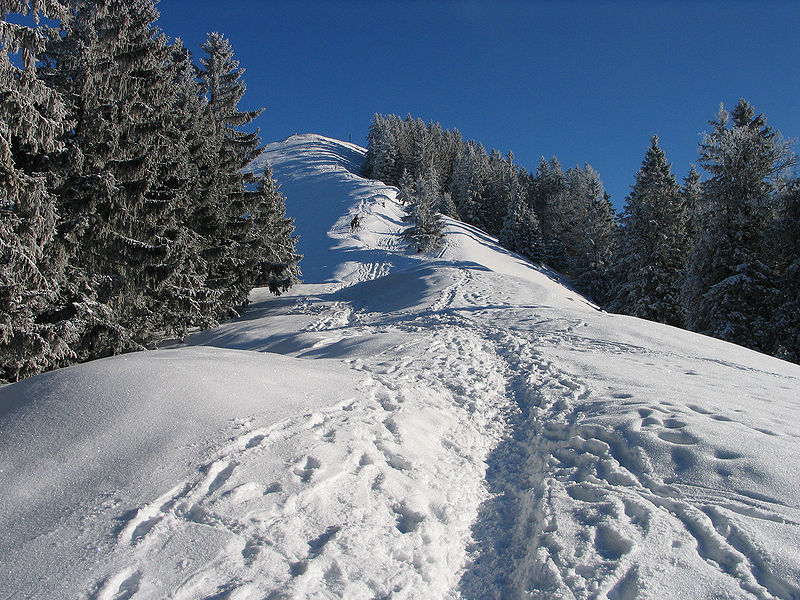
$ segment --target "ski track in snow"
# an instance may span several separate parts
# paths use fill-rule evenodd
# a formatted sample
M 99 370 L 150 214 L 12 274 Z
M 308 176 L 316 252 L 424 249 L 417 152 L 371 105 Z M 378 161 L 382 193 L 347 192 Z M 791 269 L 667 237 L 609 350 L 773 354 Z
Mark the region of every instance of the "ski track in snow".
M 667 328 L 638 336 L 610 335 L 603 328 L 613 319 L 536 269 L 536 285 L 553 291 L 531 293 L 522 281 L 534 269 L 473 228 L 452 223 L 446 244 L 436 256 L 421 258 L 406 251 L 395 189 L 357 177 L 363 149 L 317 136 L 296 136 L 270 146 L 254 167 L 268 158 L 287 196 L 288 214 L 299 215 L 308 199 L 326 195 L 325 212 L 297 224 L 317 287 L 301 286 L 300 294 L 253 304 L 255 313 L 197 337 L 194 343 L 279 352 L 300 357 L 332 357 L 358 373 L 360 383 L 335 405 L 265 425 L 256 414 L 238 417 L 186 474 L 132 507 L 119 500 L 96 509 L 112 525 L 98 533 L 102 561 L 87 570 L 81 597 L 96 600 L 159 598 L 218 600 L 313 598 L 613 599 L 695 597 L 800 598 L 800 507 L 741 481 L 741 473 L 766 478 L 728 438 L 757 435 L 767 443 L 795 436 L 796 424 L 745 415 L 713 388 L 733 372 L 744 383 L 766 381 L 783 389 L 776 402 L 786 402 L 799 383 L 795 372 L 772 373 L 770 364 L 699 351 L 691 356 L 660 340 Z M 75 597 L 71 591 L 42 591 L 41 598 Z M 670 374 L 662 383 L 640 381 L 650 373 Z M 782 552 L 765 541 L 771 534 L 786 542 Z M 351 234 L 348 222 L 360 214 L 362 227 Z M 642 376 L 626 376 L 624 369 L 641 369 Z M 696 477 L 700 464 L 709 474 Z

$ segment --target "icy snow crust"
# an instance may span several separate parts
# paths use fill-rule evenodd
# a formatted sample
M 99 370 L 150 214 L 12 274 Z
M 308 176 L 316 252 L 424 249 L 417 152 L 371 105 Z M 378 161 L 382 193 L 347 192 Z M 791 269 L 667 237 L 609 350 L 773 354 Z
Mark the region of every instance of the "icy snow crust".
M 365 151 L 355 145 L 304 134 L 268 146 L 253 168 L 270 162 L 297 223 L 306 282 L 279 299 L 257 290 L 243 318 L 197 336 L 181 347 L 102 360 L 41 376 L 0 390 L 0 598 L 228 598 L 800 598 L 799 367 L 732 345 L 662 325 L 604 313 L 558 281 L 557 275 L 508 253 L 479 230 L 448 220 L 447 246 L 433 257 L 407 253 L 398 235 L 404 225 L 395 189 L 357 176 Z M 363 227 L 351 235 L 348 223 L 357 213 Z

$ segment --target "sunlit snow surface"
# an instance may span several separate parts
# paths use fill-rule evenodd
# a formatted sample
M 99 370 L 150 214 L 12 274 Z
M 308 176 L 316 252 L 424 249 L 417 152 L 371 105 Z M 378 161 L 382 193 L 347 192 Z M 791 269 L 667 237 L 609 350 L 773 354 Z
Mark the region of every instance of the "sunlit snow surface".
M 303 598 L 800 598 L 800 367 L 681 330 L 600 311 L 550 273 L 498 248 L 494 239 L 466 225 L 448 221 L 447 246 L 434 256 L 410 254 L 398 234 L 404 227 L 395 189 L 356 176 L 365 151 L 351 144 L 305 134 L 268 146 L 253 168 L 270 161 L 296 223 L 306 282 L 278 299 L 258 290 L 243 318 L 196 336 L 181 347 L 118 357 L 62 370 L 0 389 L 0 598 L 184 599 Z M 348 224 L 357 213 L 363 227 L 351 235 Z

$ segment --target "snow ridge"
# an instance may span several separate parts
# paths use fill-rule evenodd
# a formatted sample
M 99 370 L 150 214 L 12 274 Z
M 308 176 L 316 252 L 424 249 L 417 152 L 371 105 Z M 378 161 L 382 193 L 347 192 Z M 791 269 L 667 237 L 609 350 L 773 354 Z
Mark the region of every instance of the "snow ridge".
M 14 535 L 0 538 L 0 597 L 229 599 L 258 598 L 608 598 L 612 599 L 694 597 L 800 598 L 800 496 L 798 439 L 800 368 L 729 344 L 654 323 L 604 313 L 563 285 L 555 274 L 500 248 L 489 235 L 448 219 L 446 245 L 435 257 L 410 253 L 400 238 L 403 212 L 393 188 L 357 177 L 364 149 L 319 136 L 302 135 L 269 145 L 254 167 L 270 162 L 300 233 L 306 283 L 277 298 L 256 290 L 247 314 L 176 348 L 97 361 L 0 389 L 0 504 L 0 526 Z M 349 220 L 359 214 L 362 228 L 350 233 Z M 47 493 L 53 481 L 66 482 L 58 494 Z

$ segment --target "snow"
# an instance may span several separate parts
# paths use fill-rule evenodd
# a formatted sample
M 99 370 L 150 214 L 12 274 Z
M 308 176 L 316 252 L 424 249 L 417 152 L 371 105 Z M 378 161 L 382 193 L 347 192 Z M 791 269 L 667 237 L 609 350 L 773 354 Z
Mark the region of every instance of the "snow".
M 0 390 L 0 598 L 470 598 L 800 598 L 800 401 L 800 367 L 717 340 L 634 318 L 604 313 L 560 281 L 558 275 L 499 248 L 494 239 L 469 226 L 447 219 L 446 247 L 431 256 L 408 252 L 398 236 L 404 225 L 395 189 L 357 176 L 364 149 L 320 136 L 302 135 L 268 145 L 253 169 L 268 161 L 287 198 L 287 213 L 296 219 L 305 283 L 278 298 L 256 289 L 246 315 L 173 348 L 110 358 L 42 375 Z M 351 235 L 348 222 L 359 213 L 363 226 Z

